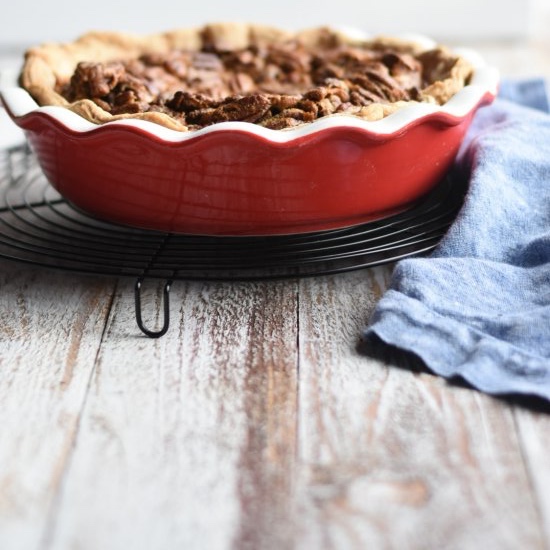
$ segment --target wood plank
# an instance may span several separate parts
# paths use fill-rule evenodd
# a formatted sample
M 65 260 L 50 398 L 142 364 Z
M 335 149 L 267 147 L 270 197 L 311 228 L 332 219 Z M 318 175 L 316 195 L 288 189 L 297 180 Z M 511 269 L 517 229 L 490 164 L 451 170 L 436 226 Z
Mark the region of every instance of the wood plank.
M 0 548 L 12 550 L 27 550 L 39 547 L 67 465 L 70 461 L 82 410 L 109 309 L 114 282 L 45 271 L 0 260 L 0 416 L 2 423 L 0 434 Z
M 436 377 L 374 360 L 358 352 L 355 344 L 376 298 L 367 289 L 378 286 L 381 272 L 367 270 L 327 279 L 324 284 L 303 281 L 300 290 L 300 435 L 299 459 L 304 466 L 299 491 L 303 493 L 302 514 L 306 527 L 297 548 L 404 548 L 411 549 L 544 548 L 544 538 L 517 434 L 513 411 L 510 405 L 472 390 L 450 385 Z
M 547 545 L 550 549 L 550 461 L 549 457 L 550 441 L 550 404 L 528 400 L 524 400 L 522 405 L 518 406 L 516 412 L 516 419 L 525 460 L 527 464 L 530 479 L 538 506 L 540 518 L 545 533 Z
M 297 339 L 296 285 L 294 281 L 255 284 L 175 283 L 172 289 L 172 328 L 165 337 L 154 341 L 137 335 L 133 317 L 132 284 L 121 284 L 95 371 L 69 471 L 64 485 L 48 542 L 47 548 L 111 549 L 238 548 L 288 548 L 294 519 L 292 470 L 296 451 Z M 160 299 L 144 298 L 144 308 L 161 316 Z

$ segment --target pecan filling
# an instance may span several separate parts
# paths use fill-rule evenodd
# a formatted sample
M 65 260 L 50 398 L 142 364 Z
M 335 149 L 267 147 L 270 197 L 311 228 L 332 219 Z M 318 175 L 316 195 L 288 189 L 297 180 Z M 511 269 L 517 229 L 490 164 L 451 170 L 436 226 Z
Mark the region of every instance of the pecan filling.
M 167 54 L 147 54 L 130 61 L 115 61 L 104 63 L 80 62 L 68 84 L 59 86 L 58 92 L 70 102 L 88 98 L 112 115 L 152 112 L 166 113 L 192 130 L 225 121 L 246 121 L 274 129 L 290 128 L 335 113 L 361 114 L 361 110 L 373 103 L 389 104 L 399 101 L 421 100 L 422 89 L 433 83 L 434 67 L 441 67 L 439 49 L 417 55 L 407 52 L 388 49 L 364 49 L 357 46 L 330 44 L 323 48 L 310 48 L 294 39 L 283 43 L 264 46 L 253 45 L 241 50 L 224 51 L 206 43 L 201 51 L 173 51 Z

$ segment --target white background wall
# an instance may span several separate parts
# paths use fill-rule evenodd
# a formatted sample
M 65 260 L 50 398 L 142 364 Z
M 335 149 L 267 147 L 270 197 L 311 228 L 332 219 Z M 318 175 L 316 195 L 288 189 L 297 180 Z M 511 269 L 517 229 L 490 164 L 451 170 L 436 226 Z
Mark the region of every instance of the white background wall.
M 254 21 L 294 29 L 326 24 L 353 26 L 375 33 L 422 32 L 442 41 L 469 38 L 517 37 L 525 35 L 528 29 L 530 0 L 377 0 L 207 0 L 135 0 L 131 4 L 114 0 L 46 0 L 40 1 L 0 0 L 0 45 L 25 45 L 54 40 L 69 40 L 86 31 L 100 29 L 123 30 L 133 32 L 151 32 L 200 24 L 211 21 Z M 550 0 L 531 0 L 545 3 Z

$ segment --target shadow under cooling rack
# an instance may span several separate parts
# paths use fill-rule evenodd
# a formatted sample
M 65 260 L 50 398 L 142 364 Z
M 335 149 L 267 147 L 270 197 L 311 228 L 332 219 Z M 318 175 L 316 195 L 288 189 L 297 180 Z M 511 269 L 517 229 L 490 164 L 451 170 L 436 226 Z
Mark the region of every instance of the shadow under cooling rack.
M 68 271 L 136 278 L 136 318 L 141 330 L 150 336 L 165 334 L 167 328 L 168 294 L 171 281 L 180 279 L 191 280 L 251 280 L 324 275 L 375 266 L 431 250 L 446 232 L 462 204 L 466 184 L 445 179 L 428 195 L 405 212 L 380 220 L 346 228 L 296 235 L 283 235 L 264 237 L 215 237 L 182 235 L 137 229 L 101 221 L 87 215 L 66 201 L 48 184 L 33 155 L 26 146 L 0 152 L 0 256 L 17 261 Z M 146 278 L 165 279 L 165 326 L 162 331 L 152 332 L 145 329 L 141 320 L 140 282 Z

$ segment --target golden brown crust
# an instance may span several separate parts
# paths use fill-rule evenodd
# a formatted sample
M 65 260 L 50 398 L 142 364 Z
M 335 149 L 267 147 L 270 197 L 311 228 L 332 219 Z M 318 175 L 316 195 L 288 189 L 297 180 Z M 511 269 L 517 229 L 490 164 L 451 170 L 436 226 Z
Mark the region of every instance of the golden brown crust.
M 441 58 L 434 68 L 429 76 L 433 83 L 422 90 L 421 96 L 424 101 L 434 101 L 441 105 L 450 100 L 464 85 L 470 77 L 472 70 L 471 65 L 464 59 L 460 57 L 454 57 L 444 48 L 440 48 Z
M 168 53 L 175 50 L 198 51 L 208 43 L 218 50 L 237 50 L 254 45 L 263 45 L 293 38 L 309 46 L 326 45 L 327 40 L 371 49 L 390 48 L 398 51 L 402 49 L 422 56 L 422 47 L 416 44 L 389 37 L 380 37 L 366 42 L 350 38 L 340 33 L 318 28 L 305 30 L 292 34 L 272 27 L 249 24 L 217 23 L 198 28 L 177 30 L 159 34 L 143 36 L 112 32 L 91 32 L 68 44 L 45 44 L 27 51 L 19 83 L 35 98 L 39 105 L 53 105 L 64 106 L 94 123 L 101 124 L 118 119 L 133 118 L 151 121 L 176 130 L 187 131 L 188 127 L 168 114 L 160 112 L 145 112 L 113 115 L 89 99 L 70 102 L 58 92 L 62 84 L 68 82 L 78 63 L 82 61 L 106 62 L 131 60 L 147 53 Z M 468 82 L 472 69 L 464 59 L 454 56 L 444 48 L 438 48 L 435 63 L 431 57 L 428 63 L 432 83 L 420 90 L 420 101 L 442 104 L 447 101 Z M 410 102 L 398 101 L 393 103 L 374 103 L 354 111 L 354 115 L 367 120 L 379 120 Z

